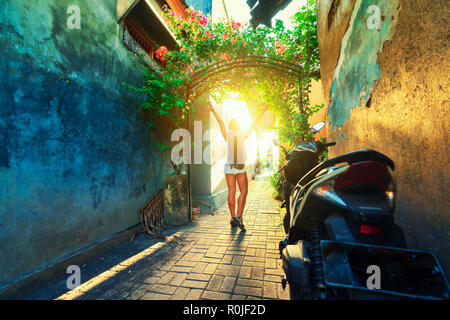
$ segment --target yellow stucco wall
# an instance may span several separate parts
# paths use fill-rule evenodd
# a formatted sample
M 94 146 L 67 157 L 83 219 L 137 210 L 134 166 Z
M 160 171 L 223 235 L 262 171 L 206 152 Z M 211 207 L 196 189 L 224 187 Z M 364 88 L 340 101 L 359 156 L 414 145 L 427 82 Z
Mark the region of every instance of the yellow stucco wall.
M 370 104 L 362 103 L 350 110 L 350 117 L 344 121 L 343 125 L 328 129 L 329 139 L 339 142 L 337 146 L 330 149 L 330 155 L 334 156 L 359 149 L 373 149 L 383 153 L 392 158 L 396 164 L 398 195 L 395 219 L 405 230 L 409 248 L 431 250 L 436 253 L 448 276 L 450 272 L 450 249 L 449 235 L 450 225 L 448 187 L 450 176 L 448 154 L 450 145 L 448 141 L 449 126 L 450 66 L 450 54 L 448 46 L 448 24 L 449 8 L 447 0 L 427 1 L 410 0 L 400 2 L 397 22 L 394 14 L 385 16 L 387 23 L 395 23 L 395 31 L 390 40 L 386 41 L 375 59 L 381 72 L 373 87 Z M 328 14 L 327 8 L 318 8 L 318 18 L 319 41 L 321 53 L 321 71 L 325 72 L 323 65 L 336 65 L 336 61 L 331 61 L 326 56 L 328 47 L 340 47 L 342 38 L 331 36 L 325 32 L 328 28 L 326 18 Z M 353 44 L 360 44 L 355 37 L 363 39 L 368 31 L 364 23 L 359 23 L 360 29 L 353 29 Z M 322 78 L 332 79 L 335 71 L 328 68 L 326 74 L 322 74 Z M 329 93 L 331 89 L 331 82 L 323 83 L 325 93 Z M 339 96 L 351 85 L 351 81 L 345 81 Z M 365 57 L 359 51 L 348 58 L 351 58 Z M 346 28 L 349 22 L 341 21 L 341 27 Z M 323 7 L 332 0 L 321 1 Z M 366 74 L 360 71 L 357 75 L 361 77 Z M 355 47 L 355 51 L 361 48 Z
M 310 97 L 310 104 L 311 106 L 324 104 L 324 100 L 322 88 L 322 84 L 321 80 L 317 80 L 319 81 L 313 81 L 312 83 Z M 318 111 L 318 112 L 314 114 L 309 118 L 309 122 L 310 126 L 311 126 L 318 122 L 322 121 L 326 121 L 326 118 L 327 110 L 324 106 L 323 108 Z M 326 127 L 325 127 L 321 130 L 320 135 L 326 137 Z M 316 137 L 316 138 L 319 137 L 319 133 Z

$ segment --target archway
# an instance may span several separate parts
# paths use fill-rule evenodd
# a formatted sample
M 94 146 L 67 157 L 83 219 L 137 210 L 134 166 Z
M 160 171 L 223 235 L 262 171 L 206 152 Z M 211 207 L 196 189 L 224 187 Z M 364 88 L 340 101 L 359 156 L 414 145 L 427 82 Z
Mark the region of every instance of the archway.
M 176 37 L 179 44 L 179 50 L 172 50 L 165 46 L 160 46 L 155 53 L 156 58 L 160 63 L 161 68 L 145 69 L 143 85 L 141 87 L 127 86 L 139 93 L 146 95 L 146 100 L 142 105 L 149 113 L 148 127 L 154 128 L 158 120 L 161 125 L 157 129 L 170 131 L 182 127 L 190 129 L 191 116 L 197 107 L 192 104 L 209 90 L 215 94 L 224 96 L 232 91 L 239 92 L 240 97 L 251 97 L 253 101 L 258 100 L 268 104 L 271 111 L 277 115 L 280 140 L 289 145 L 293 145 L 300 138 L 309 138 L 308 118 L 316 108 L 310 106 L 309 96 L 310 80 L 318 77 L 318 64 L 319 60 L 315 22 L 315 11 L 311 9 L 305 10 L 295 16 L 296 21 L 292 30 L 287 30 L 278 22 L 274 28 L 251 28 L 234 21 L 222 22 L 211 22 L 208 17 L 192 8 L 186 8 L 187 20 L 172 10 L 164 11 L 164 19 Z M 170 145 L 160 145 L 162 150 L 171 150 Z M 182 172 L 175 163 L 175 174 Z M 261 109 L 255 102 L 254 110 Z
M 192 81 L 187 87 L 187 97 L 195 99 L 207 90 L 210 90 L 217 86 L 224 85 L 225 81 L 234 79 L 233 77 L 241 76 L 247 74 L 255 69 L 266 69 L 283 77 L 288 77 L 297 83 L 304 75 L 303 68 L 302 66 L 279 59 L 260 56 L 244 56 L 240 57 L 236 57 L 231 59 L 210 64 L 210 65 L 191 74 L 190 78 Z M 213 80 L 212 86 L 207 86 L 207 80 Z
M 227 86 L 232 81 L 237 78 L 251 79 L 258 71 L 272 74 L 275 78 L 282 78 L 285 83 L 295 84 L 301 92 L 301 80 L 308 75 L 304 71 L 303 66 L 288 62 L 284 60 L 271 58 L 262 56 L 241 56 L 213 63 L 197 71 L 190 74 L 191 81 L 186 86 L 186 101 L 190 101 L 191 106 L 200 97 L 220 86 Z M 212 167 L 216 164 L 212 163 L 208 166 L 201 169 L 197 166 L 193 168 L 188 163 L 187 168 L 189 192 L 189 201 L 192 201 L 192 186 L 198 187 L 201 182 L 198 177 L 206 178 L 209 176 L 211 202 L 203 201 L 203 205 L 210 205 L 215 202 L 216 191 L 213 184 L 217 177 L 214 178 L 212 172 L 219 172 Z M 187 123 L 187 128 L 189 131 L 192 127 L 191 117 L 188 112 Z M 194 193 L 196 202 L 199 195 Z M 206 194 L 201 196 L 206 198 Z M 189 207 L 193 206 L 190 203 Z M 211 146 L 213 142 L 211 139 Z

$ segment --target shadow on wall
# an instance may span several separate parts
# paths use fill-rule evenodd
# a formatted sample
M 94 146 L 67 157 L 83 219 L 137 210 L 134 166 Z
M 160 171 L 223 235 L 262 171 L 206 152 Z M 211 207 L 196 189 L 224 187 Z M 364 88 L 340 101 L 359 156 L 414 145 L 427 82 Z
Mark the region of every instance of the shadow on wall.
M 409 117 L 402 109 L 402 105 L 398 105 L 387 111 L 374 113 L 370 109 L 362 107 L 353 110 L 350 119 L 341 130 L 337 130 L 329 134 L 329 139 L 339 142 L 331 151 L 336 155 L 360 149 L 373 149 L 381 152 L 393 159 L 396 165 L 395 173 L 398 191 L 397 206 L 395 214 L 395 219 L 405 230 L 409 247 L 417 249 L 430 250 L 436 253 L 448 276 L 449 274 L 450 259 L 446 253 L 450 252 L 450 243 L 448 239 L 448 230 L 450 230 L 450 222 L 446 214 L 447 209 L 450 205 L 446 192 L 449 181 L 442 171 L 442 165 L 446 158 L 446 153 L 441 151 L 439 153 L 433 152 L 435 140 L 440 141 L 446 140 L 445 133 L 435 134 L 431 137 L 423 137 L 421 133 L 424 127 L 429 127 L 429 122 L 416 123 L 413 127 L 409 127 Z
M 0 3 L 1 27 L 10 31 L 0 34 L 1 47 L 0 79 L 4 85 L 0 89 L 0 150 L 6 150 L 1 158 L 0 173 L 0 256 L 8 259 L 0 259 L 0 288 L 45 268 L 140 222 L 136 211 L 162 186 L 161 172 L 166 171 L 167 163 L 156 147 L 157 142 L 149 130 L 139 108 L 141 98 L 121 87 L 121 82 L 139 83 L 141 66 L 137 58 L 120 43 L 120 28 L 116 22 L 116 1 L 80 2 L 81 30 L 70 30 L 66 27 L 68 6 L 74 4 L 68 0 L 53 2 L 35 2 L 17 0 Z

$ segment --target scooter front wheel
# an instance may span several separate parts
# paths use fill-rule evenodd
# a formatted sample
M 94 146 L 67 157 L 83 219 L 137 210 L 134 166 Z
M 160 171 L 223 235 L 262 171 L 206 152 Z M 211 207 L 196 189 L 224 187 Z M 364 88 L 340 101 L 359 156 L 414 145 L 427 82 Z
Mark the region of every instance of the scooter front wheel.
M 290 224 L 290 215 L 287 211 L 285 215 L 284 214 L 283 222 L 284 230 L 286 234 L 289 232 Z
M 290 282 L 289 287 L 290 299 L 293 300 L 305 300 L 309 299 L 309 297 L 304 291 L 302 287 L 296 284 L 291 284 Z

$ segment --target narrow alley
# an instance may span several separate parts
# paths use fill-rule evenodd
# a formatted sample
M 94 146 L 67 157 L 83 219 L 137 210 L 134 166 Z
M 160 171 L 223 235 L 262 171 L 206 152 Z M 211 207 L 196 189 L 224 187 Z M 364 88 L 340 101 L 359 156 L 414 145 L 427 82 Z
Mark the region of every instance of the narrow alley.
M 311 301 L 316 313 L 316 301 L 365 300 L 450 300 L 450 225 L 448 183 L 450 68 L 448 20 L 450 13 L 450 1 L 386 0 L 164 0 L 44 1 L 0 1 L 1 24 L 0 163 L 0 300 L 48 300 L 63 306 L 58 300 L 123 300 L 148 307 L 153 304 L 177 315 L 196 315 L 171 306 L 239 306 L 241 318 L 249 306 L 274 306 L 257 314 L 272 320 L 287 313 L 285 304 L 297 311 L 299 301 Z M 148 300 L 171 300 L 163 303 Z
M 188 226 L 179 229 L 170 235 L 168 242 L 153 240 L 147 234 L 139 234 L 132 243 L 129 242 L 84 266 L 81 272 L 82 284 L 74 290 L 62 293 L 66 285 L 66 278 L 61 279 L 30 295 L 26 299 L 103 299 L 114 300 L 118 299 L 145 300 L 161 299 L 190 300 L 203 299 L 222 300 L 235 299 L 239 300 L 252 299 L 289 299 L 289 290 L 281 288 L 281 262 L 278 251 L 278 242 L 283 238 L 282 219 L 280 215 L 279 202 L 273 199 L 271 187 L 267 181 L 251 181 L 249 187 L 249 194 L 244 216 L 247 232 L 242 232 L 237 228 L 231 228 L 229 221 L 229 213 L 226 203 L 212 215 L 202 215 L 200 219 Z M 140 244 L 142 250 L 136 253 L 136 248 L 130 249 Z M 133 250 L 135 254 L 128 258 L 124 258 Z M 117 263 L 106 270 L 106 265 L 111 264 Z

